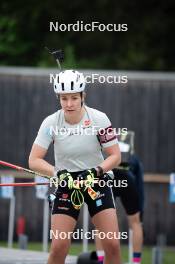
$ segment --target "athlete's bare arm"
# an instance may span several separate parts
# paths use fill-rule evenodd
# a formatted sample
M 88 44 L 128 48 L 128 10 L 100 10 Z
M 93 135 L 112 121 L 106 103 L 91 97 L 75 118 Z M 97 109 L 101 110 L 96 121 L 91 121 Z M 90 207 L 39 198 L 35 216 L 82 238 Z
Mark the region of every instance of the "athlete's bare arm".
M 116 145 L 113 145 L 109 147 L 107 147 L 103 149 L 106 155 L 108 156 L 100 165 L 103 169 L 104 173 L 110 170 L 111 170 L 117 166 L 121 163 L 121 155 L 120 150 L 118 144 L 114 144 Z
M 54 166 L 53 166 L 46 161 L 45 162 L 44 158 L 48 150 L 36 144 L 33 144 L 29 157 L 29 165 L 30 169 L 31 169 L 50 176 L 53 176 L 54 172 Z

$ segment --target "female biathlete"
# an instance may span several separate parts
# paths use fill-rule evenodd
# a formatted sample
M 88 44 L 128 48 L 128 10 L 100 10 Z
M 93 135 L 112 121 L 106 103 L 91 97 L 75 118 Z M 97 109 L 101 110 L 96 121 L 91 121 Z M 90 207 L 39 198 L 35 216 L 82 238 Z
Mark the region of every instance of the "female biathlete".
M 65 186 L 59 186 L 57 190 L 56 197 L 52 210 L 51 229 L 54 234 L 73 232 L 79 215 L 80 211 L 71 201 L 71 195 L 73 191 L 70 187 L 69 178 L 86 180 L 90 176 L 106 180 L 108 176 L 106 173 L 121 163 L 121 156 L 116 137 L 108 117 L 104 113 L 86 106 L 84 102 L 85 97 L 84 93 L 85 85 L 85 79 L 82 73 L 72 70 L 66 70 L 59 73 L 58 78 L 54 80 L 54 90 L 60 101 L 61 109 L 46 118 L 41 125 L 37 136 L 34 142 L 29 158 L 29 167 L 34 170 L 51 176 L 55 175 L 60 179 L 66 179 L 69 183 Z M 94 201 L 89 195 L 86 189 L 82 187 L 84 191 L 84 200 L 87 204 L 92 221 L 98 231 L 104 234 L 102 242 L 105 253 L 105 263 L 116 264 L 120 264 L 120 243 L 118 239 L 118 224 L 113 196 L 111 189 L 108 185 L 101 187 L 97 182 L 93 188 L 98 193 L 98 197 Z M 52 236 L 52 241 L 48 263 L 53 264 L 64 263 L 70 246 L 71 240 L 70 236 L 66 236 L 63 240 L 58 236 Z M 55 166 L 48 163 L 44 158 L 51 143 L 55 144 L 54 145 Z M 108 157 L 104 160 L 101 150 L 101 145 L 104 151 Z M 110 232 L 110 238 L 106 235 Z M 98 130 L 98 134 L 93 132 Z

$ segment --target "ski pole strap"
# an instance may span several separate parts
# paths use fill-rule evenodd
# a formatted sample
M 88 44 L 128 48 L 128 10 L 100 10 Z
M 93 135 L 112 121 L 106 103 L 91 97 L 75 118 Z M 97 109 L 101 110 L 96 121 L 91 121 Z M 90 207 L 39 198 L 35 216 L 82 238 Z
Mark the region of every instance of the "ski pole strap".
M 80 209 L 84 202 L 84 196 L 81 190 L 79 189 L 74 189 L 71 195 L 71 201 L 73 205 L 74 208 L 78 210 Z M 94 191 L 91 187 L 87 187 L 89 188 L 87 189 L 88 193 L 93 200 L 95 200 L 97 198 L 98 194 L 98 193 Z
M 71 195 L 71 201 L 73 205 L 73 207 L 77 210 L 79 210 L 80 209 L 84 202 L 84 197 L 81 191 L 76 189 L 74 189 Z

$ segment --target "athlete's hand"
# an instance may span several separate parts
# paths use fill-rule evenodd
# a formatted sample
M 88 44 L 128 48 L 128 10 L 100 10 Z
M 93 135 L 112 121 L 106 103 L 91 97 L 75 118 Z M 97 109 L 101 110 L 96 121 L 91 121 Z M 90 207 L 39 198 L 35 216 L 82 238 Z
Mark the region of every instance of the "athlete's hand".
M 94 168 L 86 170 L 79 174 L 77 178 L 80 183 L 81 183 L 80 185 L 82 190 L 84 191 L 89 187 L 93 186 L 94 182 L 95 179 L 96 181 L 97 177 L 97 170 Z
M 78 175 L 79 180 L 87 180 L 88 178 L 88 176 L 95 177 L 93 178 L 97 177 L 97 170 L 94 168 L 90 169 L 84 171 Z
M 67 187 L 70 189 L 74 188 L 73 187 L 73 178 L 71 174 L 66 170 L 57 170 L 59 171 L 55 171 L 54 175 L 57 177 L 58 177 L 59 182 L 64 181 L 68 182 L 67 183 Z
M 57 176 L 59 180 L 64 180 L 70 173 L 66 170 L 55 170 L 54 175 L 56 178 Z

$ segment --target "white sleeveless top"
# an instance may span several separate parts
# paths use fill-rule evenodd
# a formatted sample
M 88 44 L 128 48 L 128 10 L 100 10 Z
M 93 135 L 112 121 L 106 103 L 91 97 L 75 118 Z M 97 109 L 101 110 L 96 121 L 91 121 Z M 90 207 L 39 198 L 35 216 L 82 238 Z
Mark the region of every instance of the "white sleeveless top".
M 53 114 L 47 117 L 42 123 L 37 136 L 34 143 L 46 149 L 48 149 L 51 143 L 54 143 L 55 166 L 60 169 L 66 169 L 71 172 L 74 172 L 84 170 L 98 166 L 104 159 L 102 152 L 102 148 L 110 147 L 118 142 L 115 133 L 111 127 L 111 123 L 106 114 L 95 109 L 85 106 L 86 111 L 80 123 L 73 125 L 68 124 L 65 120 L 63 110 L 59 110 Z

